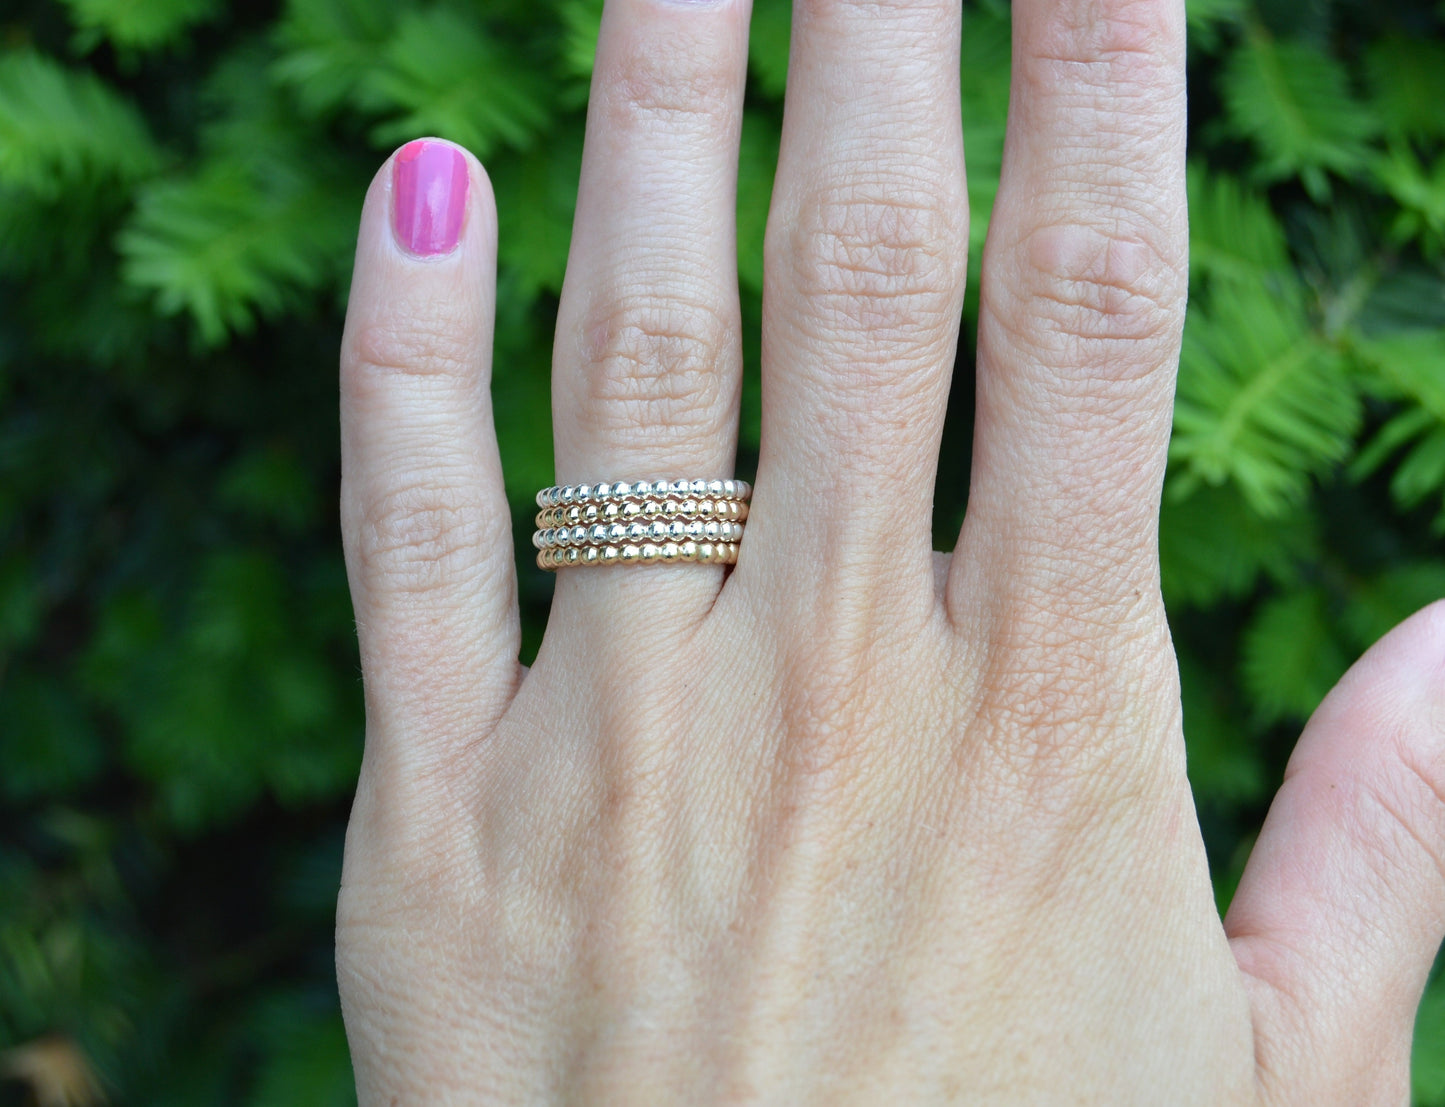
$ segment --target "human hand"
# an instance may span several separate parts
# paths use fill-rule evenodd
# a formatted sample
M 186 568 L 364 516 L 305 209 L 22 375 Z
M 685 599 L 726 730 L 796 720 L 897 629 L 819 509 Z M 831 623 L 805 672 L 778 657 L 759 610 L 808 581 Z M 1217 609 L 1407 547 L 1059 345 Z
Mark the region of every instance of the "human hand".
M 1175 665 L 1158 588 L 1157 517 L 1185 292 L 1183 9 L 1176 0 L 1018 0 L 1007 158 L 983 267 L 974 461 L 966 524 L 951 558 L 931 553 L 931 490 L 963 294 L 967 221 L 958 104 L 959 11 L 951 0 L 797 0 L 785 127 L 766 245 L 763 436 L 753 507 L 738 565 L 563 570 L 536 665 L 520 669 L 513 550 L 488 397 L 496 221 L 482 168 L 444 143 L 411 144 L 380 172 L 366 201 L 342 363 L 344 530 L 366 680 L 367 743 L 338 912 L 339 980 L 363 1103 L 1154 1103 L 1350 1105 L 1405 1102 L 1412 1017 L 1445 920 L 1445 606 L 1423 611 L 1376 646 L 1345 678 L 1306 729 L 1224 926 L 1217 917 L 1184 766 Z M 561 482 L 732 475 L 741 364 L 732 211 L 746 44 L 745 0 L 608 0 L 553 370 L 557 476 Z

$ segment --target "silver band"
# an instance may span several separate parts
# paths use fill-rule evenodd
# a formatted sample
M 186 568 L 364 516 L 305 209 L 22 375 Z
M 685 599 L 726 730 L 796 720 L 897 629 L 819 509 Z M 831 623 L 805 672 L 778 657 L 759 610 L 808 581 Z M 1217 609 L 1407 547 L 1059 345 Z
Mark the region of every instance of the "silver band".
M 544 508 L 566 505 L 665 497 L 705 496 L 712 499 L 747 500 L 751 493 L 751 487 L 745 480 L 695 480 L 626 481 L 548 487 L 538 492 L 536 499 L 537 507 Z

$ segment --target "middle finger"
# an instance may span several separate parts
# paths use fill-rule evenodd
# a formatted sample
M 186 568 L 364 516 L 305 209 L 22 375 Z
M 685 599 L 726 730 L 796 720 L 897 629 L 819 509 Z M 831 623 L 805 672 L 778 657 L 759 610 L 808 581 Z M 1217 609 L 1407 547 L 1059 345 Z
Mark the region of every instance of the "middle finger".
M 871 597 L 890 593 L 920 603 L 931 599 L 931 515 L 934 473 L 966 277 L 967 210 L 959 97 L 959 0 L 797 0 L 782 143 L 767 236 L 763 337 L 763 436 L 749 541 L 737 570 L 746 577 L 761 560 L 784 608 L 873 610 L 873 603 L 814 605 L 813 598 L 861 586 Z M 796 525 L 796 505 L 806 505 L 805 525 Z

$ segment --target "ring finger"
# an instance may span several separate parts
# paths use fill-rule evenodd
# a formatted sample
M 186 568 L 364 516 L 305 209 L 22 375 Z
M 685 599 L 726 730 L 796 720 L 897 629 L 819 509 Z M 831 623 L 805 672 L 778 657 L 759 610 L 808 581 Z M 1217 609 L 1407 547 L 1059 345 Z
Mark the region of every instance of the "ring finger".
M 736 440 L 741 370 L 735 236 L 735 185 L 749 14 L 747 0 L 680 3 L 675 0 L 607 0 L 600 30 L 572 243 L 559 310 L 553 377 L 556 472 L 559 483 L 731 476 Z M 667 586 L 678 604 L 690 593 L 702 612 L 716 594 L 720 570 L 689 566 L 634 572 L 588 572 L 586 587 L 577 587 L 579 572 L 561 572 L 554 611 L 590 610 L 614 624 L 624 605 L 617 591 Z

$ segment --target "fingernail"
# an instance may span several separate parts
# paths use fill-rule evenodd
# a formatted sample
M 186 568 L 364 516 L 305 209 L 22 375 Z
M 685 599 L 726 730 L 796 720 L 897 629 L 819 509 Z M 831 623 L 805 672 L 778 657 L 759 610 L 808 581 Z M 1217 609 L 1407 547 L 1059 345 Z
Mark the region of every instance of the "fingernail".
M 398 242 L 406 251 L 419 256 L 446 255 L 455 249 L 460 239 L 468 192 L 469 176 L 466 160 L 459 150 L 447 143 L 418 140 L 405 145 L 395 156 L 393 166 L 393 229 Z

